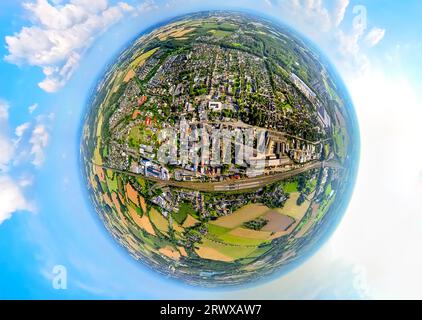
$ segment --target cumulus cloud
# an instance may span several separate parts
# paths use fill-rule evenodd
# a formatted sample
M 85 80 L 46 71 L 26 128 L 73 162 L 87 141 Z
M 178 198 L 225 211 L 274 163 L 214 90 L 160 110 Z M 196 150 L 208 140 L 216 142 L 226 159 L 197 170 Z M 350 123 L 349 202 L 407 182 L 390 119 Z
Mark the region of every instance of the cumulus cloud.
M 17 127 L 16 127 L 15 131 L 15 135 L 16 135 L 18 139 L 22 138 L 22 137 L 26 131 L 27 131 L 30 126 L 30 123 L 28 122 L 22 124 Z
M 14 140 L 12 136 L 9 133 L 9 125 L 8 121 L 9 117 L 9 107 L 8 102 L 0 101 L 0 224 L 11 217 L 13 213 L 21 211 L 33 211 L 35 207 L 24 197 L 24 189 L 31 184 L 31 180 L 27 177 L 16 179 L 10 173 L 13 166 L 13 161 L 16 155 L 18 141 L 29 127 L 29 123 L 25 123 L 19 126 L 15 130 L 15 134 L 18 140 Z
M 149 12 L 153 10 L 155 10 L 159 8 L 155 1 L 153 0 L 147 0 L 137 6 L 137 11 L 141 13 L 145 12 Z
M 336 32 L 335 37 L 337 44 L 337 54 L 343 66 L 345 66 L 348 71 L 352 69 L 356 69 L 359 73 L 363 72 L 368 68 L 369 64 L 369 60 L 366 55 L 362 52 L 360 42 L 362 38 L 365 33 L 366 27 L 366 22 L 358 20 L 353 23 L 352 31 L 346 32 L 340 29 Z
M 374 27 L 367 33 L 367 9 L 363 6 L 355 6 L 353 9 L 354 18 L 353 19 L 352 29 L 347 32 L 341 29 L 338 30 L 335 37 L 338 44 L 338 52 L 337 52 L 342 60 L 342 65 L 347 67 L 346 71 L 350 71 L 353 69 L 359 73 L 365 72 L 368 68 L 370 63 L 368 58 L 362 47 L 363 40 L 369 47 L 373 47 L 379 43 L 384 36 L 386 31 L 378 27 Z
M 14 167 L 18 167 L 23 164 L 31 164 L 36 168 L 41 167 L 45 159 L 45 150 L 48 145 L 50 138 L 50 131 L 52 122 L 54 119 L 54 113 L 42 114 L 36 117 L 31 121 L 20 124 L 14 130 L 14 136 L 6 138 L 14 147 L 13 159 L 11 163 Z
M 7 175 L 0 175 L 0 224 L 11 217 L 13 213 L 21 211 L 34 211 L 34 208 L 32 204 L 28 202 L 23 193 L 23 190 L 27 185 L 28 180 L 16 181 Z
M 7 102 L 0 100 L 0 121 L 7 121 L 9 117 L 9 106 Z
M 335 3 L 335 4 L 332 16 L 333 25 L 337 27 L 338 26 L 340 25 L 343 20 L 347 9 L 349 5 L 349 0 L 337 0 Z
M 384 37 L 385 33 L 385 29 L 375 27 L 373 28 L 372 28 L 370 32 L 366 35 L 365 40 L 367 44 L 371 47 L 376 46 Z
M 31 115 L 38 107 L 38 104 L 36 103 L 33 104 L 28 107 L 28 111 Z
M 154 0 L 146 0 L 134 7 L 124 2 L 119 2 L 114 5 L 110 5 L 107 0 L 72 0 L 62 1 L 35 0 L 24 5 L 33 23 L 11 36 L 6 37 L 7 48 L 9 52 L 5 60 L 15 64 L 26 64 L 40 67 L 45 77 L 38 85 L 47 92 L 56 92 L 66 84 L 78 66 L 80 59 L 96 38 L 111 26 L 119 21 L 128 13 L 139 14 L 159 8 Z M 324 35 L 331 46 L 334 41 L 339 43 L 339 53 L 346 59 L 352 59 L 354 64 L 361 66 L 367 63 L 366 57 L 361 53 L 359 42 L 365 33 L 359 33 L 354 29 L 348 33 L 339 28 L 349 7 L 349 0 L 334 0 L 328 4 L 322 0 L 263 0 L 269 5 L 279 9 L 284 18 L 316 40 Z M 385 33 L 384 29 L 375 27 L 366 35 L 365 40 L 369 47 L 374 46 L 381 40 Z M 178 5 L 179 1 L 170 0 L 165 6 Z M 332 32 L 332 36 L 326 36 Z
M 329 2 L 321 0 L 265 0 L 263 1 L 277 10 L 283 19 L 315 41 L 330 53 L 335 58 L 338 65 L 348 72 L 352 71 L 361 73 L 368 68 L 369 60 L 362 47 L 363 42 L 367 43 L 367 48 L 373 47 L 379 43 L 383 37 L 386 31 L 378 27 L 374 27 L 367 33 L 367 10 L 365 6 L 360 5 L 350 6 L 350 0 L 334 0 Z M 349 11 L 352 15 L 352 28 L 346 28 L 347 24 L 343 23 L 346 15 Z
M 338 41 L 339 39 L 338 48 L 339 52 L 345 56 L 350 55 L 354 56 L 358 54 L 360 50 L 359 42 L 363 35 L 365 31 L 366 27 L 364 24 L 355 24 L 352 29 L 351 32 L 347 33 L 341 30 L 338 31 L 337 36 Z
M 32 164 L 37 167 L 39 167 L 43 164 L 45 159 L 44 150 L 48 144 L 49 140 L 49 134 L 47 128 L 45 124 L 37 124 L 32 132 L 29 142 L 31 145 L 31 150 L 30 152 L 33 157 Z
M 0 174 L 9 170 L 9 163 L 13 156 L 15 149 L 13 142 L 9 139 L 7 130 L 8 126 L 9 111 L 8 113 L 9 105 L 5 102 L 0 100 Z
M 28 12 L 33 24 L 28 27 L 23 27 L 19 32 L 5 38 L 9 55 L 5 56 L 6 61 L 19 65 L 24 64 L 41 67 L 46 78 L 38 85 L 47 92 L 55 92 L 64 86 L 77 67 L 82 55 L 89 47 L 96 37 L 123 18 L 125 14 L 134 10 L 131 6 L 121 1 L 115 5 L 109 5 L 107 0 L 70 0 L 64 4 L 56 2 L 51 4 L 48 0 L 37 0 L 33 2 L 27 3 L 23 6 Z
M 318 30 L 325 32 L 330 29 L 331 25 L 331 19 L 330 14 L 328 10 L 323 4 L 322 0 L 308 1 L 288 0 L 283 1 L 279 1 L 278 4 L 285 13 L 291 16 L 291 20 L 301 21 L 301 23 L 308 25 L 309 29 L 318 28 Z
M 51 121 L 53 120 L 54 114 L 43 115 L 37 116 L 34 120 L 20 124 L 14 129 L 10 128 L 9 119 L 9 103 L 0 99 L 0 224 L 11 217 L 15 212 L 24 211 L 34 211 L 34 205 L 26 199 L 24 192 L 26 188 L 32 185 L 33 181 L 32 175 L 28 174 L 30 167 L 39 168 L 43 163 L 45 159 L 45 149 L 49 141 L 49 132 Z
M 11 159 L 12 159 L 14 152 L 14 146 L 12 142 L 4 135 L 0 133 L 0 151 L 1 149 L 0 156 L 0 172 L 5 172 L 9 170 L 8 166 Z
M 299 23 L 309 31 L 316 32 L 327 32 L 333 28 L 339 26 L 343 20 L 350 0 L 334 0 L 330 9 L 323 0 L 306 0 L 302 1 L 296 0 L 280 0 L 276 1 L 272 0 L 264 0 L 267 4 L 280 7 L 290 22 L 294 22 Z

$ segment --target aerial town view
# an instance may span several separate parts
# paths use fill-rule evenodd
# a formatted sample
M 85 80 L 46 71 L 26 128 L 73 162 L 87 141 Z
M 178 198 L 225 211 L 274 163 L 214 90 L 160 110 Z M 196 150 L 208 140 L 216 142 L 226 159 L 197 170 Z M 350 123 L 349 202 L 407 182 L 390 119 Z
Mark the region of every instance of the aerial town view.
M 239 284 L 258 279 L 293 264 L 311 253 L 326 236 L 341 215 L 353 174 L 355 128 L 349 100 L 341 84 L 315 49 L 289 29 L 262 18 L 231 12 L 203 12 L 182 17 L 138 37 L 108 67 L 92 96 L 84 123 L 81 150 L 84 173 L 95 209 L 114 238 L 135 258 L 161 273 L 192 284 L 210 286 Z

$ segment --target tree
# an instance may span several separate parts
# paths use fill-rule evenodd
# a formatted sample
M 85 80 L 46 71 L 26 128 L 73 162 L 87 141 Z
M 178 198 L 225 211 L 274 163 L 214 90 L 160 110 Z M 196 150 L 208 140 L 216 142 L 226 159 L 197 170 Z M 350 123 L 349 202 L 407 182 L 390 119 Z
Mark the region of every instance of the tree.
M 306 184 L 306 180 L 304 175 L 300 175 L 298 179 L 298 186 L 297 188 L 299 192 L 300 190 L 300 192 L 305 188 Z
M 300 195 L 297 200 L 297 205 L 299 206 L 303 204 L 305 200 L 305 196 L 304 194 L 300 194 Z

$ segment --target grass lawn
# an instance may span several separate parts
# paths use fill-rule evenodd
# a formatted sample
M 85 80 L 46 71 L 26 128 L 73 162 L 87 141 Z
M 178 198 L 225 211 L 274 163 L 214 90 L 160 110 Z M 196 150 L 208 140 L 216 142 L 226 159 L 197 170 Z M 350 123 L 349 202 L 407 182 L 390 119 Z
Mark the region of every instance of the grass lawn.
M 327 196 L 327 198 L 330 194 L 332 190 L 332 188 L 331 183 L 328 183 L 325 190 L 325 196 Z
M 238 48 L 243 48 L 244 46 L 240 43 L 236 42 L 232 42 L 230 45 L 233 47 Z M 249 90 L 250 88 L 250 83 L 249 85 Z
M 173 217 L 175 221 L 181 225 L 183 224 L 183 223 L 186 219 L 188 215 L 194 215 L 195 213 L 195 211 L 192 205 L 192 204 L 185 202 L 181 204 L 179 208 L 179 212 L 175 213 L 173 213 Z
M 102 153 L 103 157 L 107 157 L 108 155 L 108 148 L 107 144 L 104 148 L 103 146 Z
M 312 191 L 313 189 L 314 191 L 317 185 L 318 179 L 314 178 L 316 179 L 311 179 L 310 181 L 308 180 L 306 184 L 306 187 L 310 189 Z
M 283 190 L 288 193 L 297 192 L 298 182 L 296 181 L 292 181 L 294 182 L 288 182 L 287 184 L 283 185 Z
M 128 141 L 130 146 L 133 147 L 139 147 L 140 144 L 144 144 L 149 145 L 151 144 L 151 140 L 153 141 L 155 140 L 153 136 L 154 134 L 150 129 L 142 125 L 140 125 L 133 127 L 130 131 Z

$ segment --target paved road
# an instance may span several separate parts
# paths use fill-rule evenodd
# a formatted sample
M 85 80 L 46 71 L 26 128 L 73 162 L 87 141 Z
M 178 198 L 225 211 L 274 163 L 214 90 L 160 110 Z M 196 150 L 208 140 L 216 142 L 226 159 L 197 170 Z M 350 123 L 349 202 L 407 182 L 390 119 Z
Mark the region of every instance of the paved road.
M 269 184 L 284 180 L 304 172 L 314 169 L 326 167 L 335 168 L 343 168 L 338 164 L 332 161 L 326 162 L 320 161 L 306 164 L 303 167 L 284 172 L 268 175 L 241 179 L 232 181 L 214 182 L 200 182 L 178 181 L 171 180 L 167 181 L 151 177 L 145 177 L 144 175 L 120 170 L 103 166 L 101 167 L 136 177 L 141 177 L 145 179 L 159 183 L 163 186 L 167 185 L 181 188 L 190 189 L 207 192 L 220 192 L 227 191 L 248 190 L 257 189 Z

